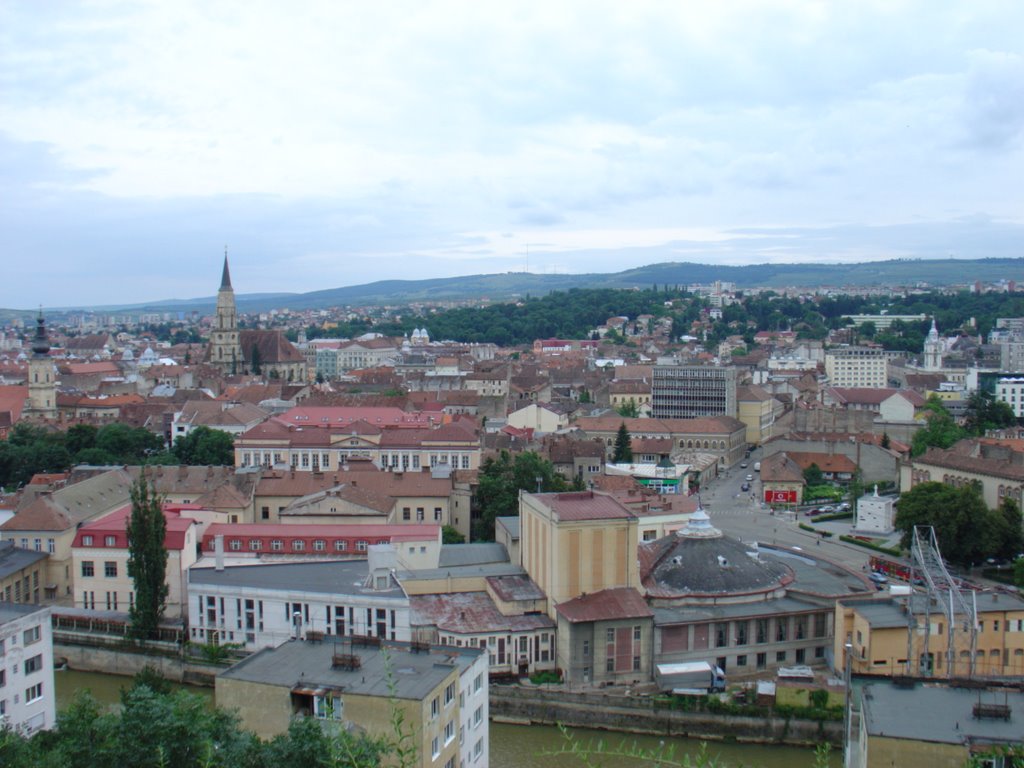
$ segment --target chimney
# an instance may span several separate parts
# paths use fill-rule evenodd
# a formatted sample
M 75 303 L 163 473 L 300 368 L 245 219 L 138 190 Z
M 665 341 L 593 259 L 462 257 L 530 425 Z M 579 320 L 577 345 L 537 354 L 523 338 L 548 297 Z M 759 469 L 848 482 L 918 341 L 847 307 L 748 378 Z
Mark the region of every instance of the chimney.
M 222 572 L 224 569 L 224 536 L 218 533 L 214 538 L 215 566 L 215 571 Z

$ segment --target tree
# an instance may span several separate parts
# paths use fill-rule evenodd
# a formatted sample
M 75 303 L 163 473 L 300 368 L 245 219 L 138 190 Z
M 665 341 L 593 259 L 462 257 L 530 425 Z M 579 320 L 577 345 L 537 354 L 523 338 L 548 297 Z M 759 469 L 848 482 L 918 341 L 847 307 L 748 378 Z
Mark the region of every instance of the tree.
M 1016 424 L 1016 418 L 1010 405 L 1005 402 L 996 399 L 988 393 L 978 391 L 969 396 L 964 417 L 964 427 L 970 435 L 983 435 L 989 430 L 1005 428 Z
M 615 441 L 612 462 L 615 463 L 628 463 L 632 462 L 633 458 L 631 443 L 631 436 L 626 426 L 625 422 L 621 422 Z
M 803 476 L 806 484 L 808 487 L 821 485 L 824 481 L 823 473 L 819 466 L 815 463 L 813 463 L 803 471 Z
M 588 404 L 593 402 L 591 394 L 585 387 L 580 390 L 578 401 L 581 404 Z
M 175 441 L 172 451 L 182 464 L 205 466 L 203 465 L 226 466 L 234 464 L 234 457 L 233 436 L 229 433 L 202 425 L 191 430 L 187 435 L 180 437 Z
M 132 508 L 128 526 L 128 540 L 129 556 L 127 566 L 129 576 L 133 581 L 135 599 L 130 611 L 133 632 L 138 637 L 145 639 L 151 637 L 158 627 L 166 606 L 168 587 L 166 580 L 167 551 L 165 547 L 166 523 L 162 507 L 163 498 L 156 494 L 155 488 L 148 480 L 144 469 L 139 478 L 131 487 L 130 494 Z
M 630 398 L 621 404 L 616 410 L 619 415 L 628 418 L 635 418 L 639 416 L 639 408 L 635 399 L 634 398 Z
M 968 567 L 982 562 L 989 557 L 1003 557 L 1015 547 L 1020 551 L 1021 537 L 1021 523 L 1020 510 L 1014 502 L 1005 503 L 996 510 L 987 509 L 978 485 L 972 484 L 957 488 L 938 482 L 926 482 L 918 485 L 900 496 L 894 526 L 902 532 L 902 546 L 907 549 L 911 545 L 914 527 L 920 525 L 933 526 L 943 557 L 949 562 Z
M 465 543 L 465 536 L 452 526 L 450 525 L 446 525 L 442 527 L 442 544 L 458 544 Z
M 925 417 L 928 423 L 916 432 L 913 437 L 911 455 L 916 456 L 921 455 L 930 447 L 948 448 L 961 439 L 966 436 L 966 431 L 957 425 L 938 397 L 933 395 L 929 399 L 925 409 Z
M 251 349 L 250 359 L 251 363 L 251 369 L 253 374 L 258 375 L 262 374 L 262 360 L 260 351 L 258 346 L 254 344 Z
M 568 483 L 554 468 L 552 463 L 535 452 L 527 451 L 516 454 L 514 460 L 508 451 L 502 450 L 497 458 L 487 457 L 480 470 L 477 489 L 473 504 L 476 516 L 473 527 L 473 540 L 493 541 L 495 519 L 499 517 L 518 514 L 519 491 L 561 492 L 568 490 Z
M 883 432 L 883 434 L 880 442 L 880 446 L 885 449 L 889 449 L 891 446 L 891 441 L 887 433 L 888 432 Z

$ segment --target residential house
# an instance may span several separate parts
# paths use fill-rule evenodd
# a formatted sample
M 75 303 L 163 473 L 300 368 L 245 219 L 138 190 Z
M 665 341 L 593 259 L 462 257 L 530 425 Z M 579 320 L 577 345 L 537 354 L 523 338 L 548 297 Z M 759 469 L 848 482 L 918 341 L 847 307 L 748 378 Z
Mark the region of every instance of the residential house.
M 53 650 L 50 607 L 0 602 L 0 729 L 6 728 L 27 737 L 41 730 L 53 728 L 56 724 L 56 691 L 54 683 Z

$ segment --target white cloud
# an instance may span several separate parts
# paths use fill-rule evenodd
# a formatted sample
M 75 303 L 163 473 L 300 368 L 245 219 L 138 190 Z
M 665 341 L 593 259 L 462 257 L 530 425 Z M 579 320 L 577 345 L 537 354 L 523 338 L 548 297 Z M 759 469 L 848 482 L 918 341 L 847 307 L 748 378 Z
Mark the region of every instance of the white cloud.
M 0 3 L 0 125 L 4 126 L 1 187 L 18 201 L 6 219 L 10 253 L 73 271 L 83 258 L 102 265 L 130 237 L 154 253 L 158 237 L 197 251 L 166 262 L 144 282 L 101 280 L 89 288 L 144 299 L 209 292 L 194 265 L 216 259 L 222 242 L 244 244 L 252 258 L 254 290 L 303 290 L 391 276 L 425 277 L 446 270 L 500 271 L 521 264 L 521 245 L 535 240 L 552 243 L 551 269 L 593 268 L 598 250 L 614 269 L 671 257 L 672 243 L 736 245 L 735 235 L 711 241 L 691 234 L 774 226 L 804 233 L 837 225 L 894 226 L 925 219 L 936 224 L 919 248 L 939 248 L 946 223 L 974 213 L 1019 222 L 1022 203 L 1024 104 L 1024 6 L 1010 0 L 944 7 L 930 2 L 653 2 L 391 3 L 166 2 L 24 3 Z M 0 298 L 0 304 L 53 304 L 54 280 L 37 280 L 29 269 Z M 868 258 L 881 251 L 853 241 L 834 248 L 838 258 Z M 809 257 L 810 243 L 790 249 L 750 252 L 748 258 Z M 318 271 L 309 282 L 295 265 Z M 354 265 L 335 254 L 359 256 Z

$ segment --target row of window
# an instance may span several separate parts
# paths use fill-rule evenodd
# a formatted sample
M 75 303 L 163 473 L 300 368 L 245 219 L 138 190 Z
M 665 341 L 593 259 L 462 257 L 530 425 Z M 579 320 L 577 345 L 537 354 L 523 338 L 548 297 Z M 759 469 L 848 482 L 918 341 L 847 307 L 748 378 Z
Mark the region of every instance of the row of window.
M 391 542 L 387 537 L 372 542 L 365 540 L 355 540 L 355 551 L 362 552 L 366 551 L 370 543 L 385 544 Z M 349 551 L 349 541 L 344 539 L 334 539 L 332 545 L 333 550 L 337 552 L 344 552 Z M 294 552 L 305 551 L 306 547 L 306 540 L 299 539 L 289 541 L 290 551 Z M 248 551 L 262 551 L 265 542 L 263 539 L 253 538 L 248 541 Z M 270 551 L 284 551 L 285 541 L 281 539 L 270 539 L 269 544 Z M 312 550 L 320 552 L 327 550 L 327 540 L 315 538 L 312 542 Z M 242 551 L 244 542 L 240 539 L 232 538 L 228 540 L 228 548 L 232 551 Z
M 21 579 L 15 579 L 5 587 L 2 593 L 2 599 L 4 602 L 27 603 L 38 603 L 39 571 L 35 570 L 30 574 Z
M 36 538 L 31 541 L 32 546 L 31 548 L 38 552 L 42 551 L 43 541 L 41 538 Z M 55 554 L 55 540 L 49 537 L 46 541 L 47 552 L 50 554 Z M 19 540 L 20 548 L 25 550 L 30 549 L 30 539 L 24 537 Z
M 82 535 L 82 546 L 89 547 L 94 546 L 94 536 L 89 534 Z M 116 536 L 112 535 L 106 535 L 104 538 L 104 547 L 116 547 Z
M 115 561 L 104 561 L 104 576 L 108 578 L 116 578 L 118 575 L 118 563 Z M 95 565 L 94 561 L 81 561 L 81 576 L 86 578 L 95 577 Z

